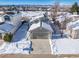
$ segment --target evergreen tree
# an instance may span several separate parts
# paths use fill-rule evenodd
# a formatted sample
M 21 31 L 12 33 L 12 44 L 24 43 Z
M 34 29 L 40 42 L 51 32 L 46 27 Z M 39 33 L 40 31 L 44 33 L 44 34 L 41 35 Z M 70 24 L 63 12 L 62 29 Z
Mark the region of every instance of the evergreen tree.
M 4 37 L 4 41 L 9 42 L 11 42 L 13 35 L 11 34 L 6 33 Z
M 79 10 L 78 3 L 76 1 L 72 6 L 71 10 L 72 14 L 74 12 L 78 12 Z

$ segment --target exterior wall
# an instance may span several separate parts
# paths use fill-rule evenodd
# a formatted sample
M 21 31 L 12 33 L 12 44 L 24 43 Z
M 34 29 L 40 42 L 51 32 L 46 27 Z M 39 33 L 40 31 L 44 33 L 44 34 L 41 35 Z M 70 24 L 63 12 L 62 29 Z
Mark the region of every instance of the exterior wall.
M 77 15 L 77 12 L 73 12 L 74 15 Z
M 76 35 L 75 35 L 77 40 L 78 38 L 79 40 L 79 29 L 77 30 L 76 31 Z
M 76 31 L 73 30 L 72 29 L 71 38 L 76 39 L 76 34 L 77 36 Z
M 2 33 L 2 40 L 4 38 L 5 34 L 6 33 Z
M 31 34 L 30 38 L 33 39 L 49 39 L 50 33 L 40 33 L 39 35 L 39 31 L 38 33 L 31 33 Z
M 79 30 L 72 30 L 72 31 L 71 35 L 73 39 L 79 39 Z
M 3 39 L 5 35 L 5 33 L 1 33 L 0 36 L 0 40 L 4 40 Z
M 77 34 L 76 37 L 76 39 L 79 39 L 79 34 Z
M 70 37 L 72 30 L 68 28 L 66 28 L 66 31 Z
M 66 23 L 65 22 L 61 22 L 61 27 L 62 29 L 66 29 Z
M 52 34 L 53 33 L 43 28 L 41 29 L 42 28 L 38 28 L 29 32 L 30 34 L 29 39 L 51 39 Z

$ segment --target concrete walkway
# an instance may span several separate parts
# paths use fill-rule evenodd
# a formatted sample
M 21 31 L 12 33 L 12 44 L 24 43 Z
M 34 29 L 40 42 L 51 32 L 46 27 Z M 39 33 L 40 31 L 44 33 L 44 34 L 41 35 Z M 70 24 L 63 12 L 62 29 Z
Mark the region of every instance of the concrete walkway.
M 31 54 L 51 54 L 51 49 L 49 41 L 49 39 L 31 39 L 32 43 L 33 50 Z

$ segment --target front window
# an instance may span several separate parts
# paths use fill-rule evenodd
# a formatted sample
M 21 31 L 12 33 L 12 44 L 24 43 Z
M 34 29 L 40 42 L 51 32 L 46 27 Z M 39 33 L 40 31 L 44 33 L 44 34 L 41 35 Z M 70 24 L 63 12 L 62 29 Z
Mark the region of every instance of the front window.
M 10 17 L 7 15 L 5 16 L 4 17 L 5 21 L 10 21 Z
M 0 39 L 2 39 L 2 34 L 0 32 Z

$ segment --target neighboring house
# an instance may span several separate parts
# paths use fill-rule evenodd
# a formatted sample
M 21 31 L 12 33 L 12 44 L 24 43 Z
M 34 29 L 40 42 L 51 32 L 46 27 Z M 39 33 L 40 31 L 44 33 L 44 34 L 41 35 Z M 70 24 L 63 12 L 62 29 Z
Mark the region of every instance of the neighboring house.
M 28 38 L 29 39 L 51 39 L 53 31 L 53 30 L 50 24 L 49 25 L 50 22 L 46 15 L 47 14 L 39 14 L 39 15 L 32 17 L 32 18 L 29 22 L 28 36 L 27 34 Z
M 28 21 L 35 17 L 37 17 L 41 15 L 45 14 L 45 12 L 39 11 L 32 11 L 28 12 L 30 11 L 24 12 L 26 11 L 21 11 L 22 17 L 25 21 Z
M 76 28 L 72 28 L 72 33 L 71 34 L 73 39 L 79 39 L 79 26 L 74 27 Z
M 4 23 L 0 25 L 0 39 L 3 39 L 5 34 L 8 33 L 12 33 L 12 34 L 16 31 L 14 30 L 15 28 L 12 24 Z
M 58 20 L 61 25 L 61 29 L 66 29 L 66 24 L 70 22 L 72 20 L 68 17 L 72 14 L 68 12 L 58 12 L 58 16 L 56 18 L 57 22 Z
M 29 34 L 30 32 L 29 37 L 29 39 L 51 39 L 53 31 L 53 30 L 50 25 L 45 23 L 45 22 L 40 21 L 40 22 L 32 24 L 29 29 Z
M 73 15 L 75 14 L 69 16 L 69 18 L 73 19 L 70 21 L 75 21 L 79 20 L 79 15 Z
M 5 13 L 4 18 L 6 22 L 11 24 L 16 25 L 22 20 L 22 17 L 20 13 L 16 14 L 6 14 Z
M 63 15 L 61 15 L 57 17 L 56 20 L 59 21 L 60 25 L 61 23 L 61 28 L 64 29 L 66 28 L 66 23 L 64 22 L 65 20 L 65 16 Z
M 32 23 L 37 23 L 41 21 L 47 23 L 49 23 L 49 18 L 48 20 L 47 14 L 39 14 L 39 15 L 32 17 L 30 21 L 29 22 L 30 25 L 34 24 Z
M 67 24 L 67 28 L 66 29 L 69 36 L 74 39 L 79 39 L 78 37 L 79 31 L 78 29 L 79 25 L 79 20 L 76 21 L 72 22 L 71 22 Z
M 61 12 L 63 13 L 59 15 L 56 19 L 57 20 L 61 23 L 61 27 L 62 29 L 66 29 L 66 25 L 71 22 L 75 22 L 75 21 L 79 20 L 79 15 L 73 14 L 66 12 Z
M 6 33 L 9 33 L 14 34 L 17 29 L 18 29 L 22 22 L 21 21 L 21 15 L 19 14 L 5 14 L 5 16 L 4 14 L 0 20 L 2 19 L 3 21 L 3 17 L 5 21 L 3 22 L 5 23 L 0 24 L 0 36 L 3 40 L 3 38 Z

